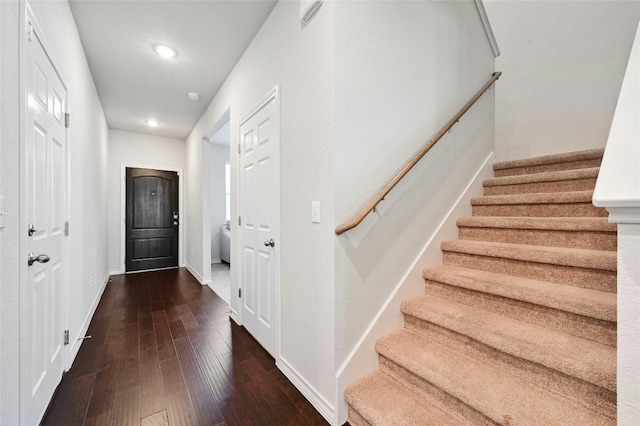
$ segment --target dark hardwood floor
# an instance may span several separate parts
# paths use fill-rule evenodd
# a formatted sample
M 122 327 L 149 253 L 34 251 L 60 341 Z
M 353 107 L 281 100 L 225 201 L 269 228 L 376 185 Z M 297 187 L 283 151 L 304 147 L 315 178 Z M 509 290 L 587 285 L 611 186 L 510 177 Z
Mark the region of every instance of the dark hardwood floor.
M 201 286 L 185 269 L 113 276 L 107 286 L 87 332 L 93 338 L 85 340 L 70 371 L 64 375 L 42 423 L 46 425 L 296 425 L 327 425 L 324 419 L 275 366 L 274 361 L 246 331 L 228 319 L 228 307 L 210 288 Z

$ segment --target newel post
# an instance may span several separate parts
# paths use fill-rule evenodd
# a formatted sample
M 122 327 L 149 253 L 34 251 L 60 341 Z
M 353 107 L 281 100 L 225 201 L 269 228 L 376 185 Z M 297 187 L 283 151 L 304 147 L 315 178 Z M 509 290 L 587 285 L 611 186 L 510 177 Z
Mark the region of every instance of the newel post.
M 639 23 L 613 120 L 592 202 L 599 207 L 605 207 L 609 212 L 609 221 L 618 224 L 617 315 L 617 424 L 640 424 L 640 25 Z

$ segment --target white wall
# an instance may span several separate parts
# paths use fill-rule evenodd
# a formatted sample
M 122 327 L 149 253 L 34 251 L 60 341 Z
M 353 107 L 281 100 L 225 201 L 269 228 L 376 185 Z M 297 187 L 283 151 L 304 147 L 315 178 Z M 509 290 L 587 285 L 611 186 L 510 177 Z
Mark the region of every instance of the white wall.
M 0 3 L 2 11 L 0 24 L 2 59 L 0 63 L 0 106 L 2 113 L 0 117 L 0 193 L 4 195 L 6 205 L 5 228 L 1 230 L 0 249 L 2 256 L 0 260 L 0 322 L 0 407 L 0 425 L 16 425 L 19 414 L 19 337 L 19 285 L 19 251 L 16 249 L 19 245 L 18 223 L 19 187 L 19 85 L 18 39 L 19 2 L 4 2 Z
M 109 129 L 108 156 L 108 196 L 109 200 L 108 211 L 109 233 L 109 269 L 112 274 L 125 273 L 121 268 L 122 260 L 124 256 L 121 245 L 121 235 L 123 224 L 121 196 L 122 165 L 164 170 L 184 170 L 186 166 L 186 153 L 184 140 Z M 185 257 L 180 253 L 178 262 L 182 265 Z M 179 180 L 185 179 L 183 174 Z
M 612 0 L 604 1 L 519 1 L 485 0 L 485 6 L 502 54 L 496 61 L 496 69 L 504 72 L 497 89 L 496 108 L 496 153 L 499 160 L 520 158 L 601 147 L 605 144 L 637 23 L 640 18 L 640 2 Z
M 0 31 L 0 97 L 2 93 L 2 31 Z M 2 264 L 2 230 L 5 226 L 0 227 L 0 268 Z M 2 134 L 2 104 L 0 101 L 0 138 Z M 2 417 L 2 393 L 0 390 L 0 420 Z M 0 341 L 2 341 L 2 317 L 0 314 Z M 0 299 L 1 301 L 2 289 L 2 276 L 0 273 Z M 2 354 L 0 350 L 0 376 L 2 373 Z M 0 173 L 0 197 L 2 193 L 2 176 Z M 2 164 L 2 146 L 0 143 L 0 164 Z M 0 7 L 0 25 L 2 25 L 2 7 Z M 0 215 L 5 212 L 0 211 Z
M 69 269 L 67 321 L 73 343 L 86 326 L 108 275 L 107 197 L 106 180 L 107 152 L 107 125 L 69 7 L 67 2 L 46 2 L 31 2 L 36 20 L 43 32 L 53 58 L 70 85 L 71 126 L 70 131 L 70 194 L 71 202 L 69 247 L 73 265 Z M 19 358 L 18 333 L 19 329 L 18 272 L 17 266 L 22 256 L 19 250 L 18 213 L 19 197 L 19 70 L 18 47 L 20 9 L 25 4 L 21 2 L 0 2 L 2 9 L 2 112 L 2 193 L 6 195 L 8 209 L 7 226 L 2 232 L 2 287 L 1 291 L 2 341 L 0 356 L 2 360 L 0 390 L 2 397 L 2 424 L 15 425 L 19 414 L 18 394 L 19 382 Z M 78 344 L 69 349 L 73 355 L 77 352 Z M 95 277 L 94 286 L 90 285 L 90 275 Z
M 333 158 L 334 119 L 333 98 L 333 2 L 325 2 L 313 20 L 303 30 L 299 22 L 299 2 L 279 2 L 190 135 L 187 140 L 188 242 L 194 253 L 189 253 L 188 263 L 196 273 L 203 274 L 210 261 L 204 254 L 203 244 L 209 245 L 209 240 L 203 241 L 203 215 L 209 215 L 209 193 L 203 193 L 208 170 L 202 168 L 209 157 L 203 158 L 203 138 L 223 114 L 230 108 L 232 184 L 232 217 L 236 217 L 237 157 L 238 125 L 262 97 L 276 85 L 280 85 L 281 97 L 280 171 L 281 175 L 281 312 L 282 334 L 280 366 L 287 365 L 305 384 L 314 401 L 330 412 L 334 398 L 334 310 L 333 229 L 335 225 L 332 208 L 334 195 Z M 311 224 L 311 201 L 320 201 L 322 224 Z M 232 258 L 232 294 L 236 294 L 237 276 Z M 237 298 L 231 298 L 231 308 L 238 310 Z
M 225 163 L 229 161 L 230 155 L 230 147 L 213 143 L 210 148 L 211 154 L 210 172 L 211 180 L 211 207 L 210 211 L 211 225 L 211 263 L 219 263 L 221 259 L 220 247 L 221 227 L 226 221 L 226 203 L 225 180 Z M 228 124 L 215 135 L 226 138 L 227 143 L 230 139 L 230 129 Z
M 335 215 L 337 224 L 346 221 L 378 191 L 489 79 L 494 69 L 494 58 L 473 2 L 338 2 L 336 6 L 336 68 L 335 87 L 336 121 L 335 142 L 336 176 Z M 336 289 L 336 356 L 338 365 L 345 360 L 394 288 L 398 285 L 425 244 L 493 149 L 493 88 L 415 168 L 359 226 L 335 239 Z

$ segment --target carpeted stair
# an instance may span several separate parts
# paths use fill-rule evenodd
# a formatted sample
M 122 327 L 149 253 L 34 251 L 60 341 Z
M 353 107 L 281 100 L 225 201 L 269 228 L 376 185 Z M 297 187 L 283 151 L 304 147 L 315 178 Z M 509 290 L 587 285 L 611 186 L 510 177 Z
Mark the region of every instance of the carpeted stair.
M 593 206 L 591 200 L 603 149 L 578 152 L 496 163 L 494 169 L 496 177 L 484 182 L 485 195 L 471 200 L 473 217 L 458 219 L 459 240 L 442 242 L 443 265 L 424 269 L 425 295 L 402 302 L 405 328 L 378 340 L 379 370 L 346 388 L 350 425 L 444 425 L 455 424 L 552 425 L 615 425 L 616 418 L 616 226 L 608 223 L 606 211 Z

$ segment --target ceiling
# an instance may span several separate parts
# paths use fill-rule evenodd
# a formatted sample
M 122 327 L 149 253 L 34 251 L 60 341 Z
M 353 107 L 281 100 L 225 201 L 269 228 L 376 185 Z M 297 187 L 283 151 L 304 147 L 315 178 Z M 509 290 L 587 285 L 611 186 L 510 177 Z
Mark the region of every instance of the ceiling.
M 102 1 L 70 0 L 70 5 L 107 120 L 109 128 L 182 139 L 186 138 L 275 5 L 276 0 L 249 1 L 245 0 L 155 1 Z M 158 42 L 177 49 L 178 55 L 171 59 L 163 59 L 154 52 L 152 46 Z M 194 91 L 202 96 L 198 101 L 188 100 L 186 93 Z M 155 128 L 149 127 L 146 123 L 151 118 L 160 124 Z

